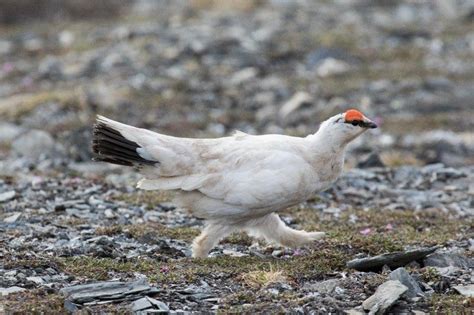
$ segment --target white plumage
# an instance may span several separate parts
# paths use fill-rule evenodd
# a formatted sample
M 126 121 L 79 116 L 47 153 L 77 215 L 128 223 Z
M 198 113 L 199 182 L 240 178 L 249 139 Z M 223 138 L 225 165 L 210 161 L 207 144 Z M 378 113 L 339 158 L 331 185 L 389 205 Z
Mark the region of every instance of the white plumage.
M 207 226 L 193 244 L 193 257 L 204 257 L 221 238 L 236 230 L 243 230 L 287 246 L 298 246 L 322 237 L 325 233 L 299 231 L 289 228 L 273 213 L 306 200 L 319 191 L 327 189 L 340 175 L 344 160 L 344 149 L 346 144 L 369 128 L 377 126 L 355 109 L 335 116 L 322 123 L 317 133 L 304 138 L 279 135 L 252 136 L 238 131 L 233 136 L 214 139 L 177 138 L 130 126 L 99 116 L 94 131 L 93 149 L 96 160 L 137 167 L 145 177 L 138 184 L 138 188 L 149 190 L 174 190 L 178 192 L 174 201 L 180 206 L 187 208 L 196 216 L 207 220 Z

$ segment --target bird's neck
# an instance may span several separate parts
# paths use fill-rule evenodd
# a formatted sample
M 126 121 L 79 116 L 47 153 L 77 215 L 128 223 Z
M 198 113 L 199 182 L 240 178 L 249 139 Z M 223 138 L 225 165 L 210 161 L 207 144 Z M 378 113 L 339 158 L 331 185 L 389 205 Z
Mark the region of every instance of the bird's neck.
M 347 145 L 346 139 L 341 135 L 336 134 L 328 132 L 320 129 L 317 133 L 310 135 L 306 137 L 309 142 L 312 151 L 318 154 L 325 155 L 333 155 L 335 156 L 344 155 L 345 149 Z

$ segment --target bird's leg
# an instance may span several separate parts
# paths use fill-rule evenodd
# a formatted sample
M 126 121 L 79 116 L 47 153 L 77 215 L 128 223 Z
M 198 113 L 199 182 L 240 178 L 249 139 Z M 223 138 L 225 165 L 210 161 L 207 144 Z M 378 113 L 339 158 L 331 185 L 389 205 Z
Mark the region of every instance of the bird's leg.
M 255 231 L 269 241 L 273 241 L 281 245 L 288 247 L 298 247 L 324 237 L 326 233 L 322 232 L 308 232 L 300 230 L 296 230 L 289 227 L 283 222 L 277 214 L 271 213 L 263 217 L 252 223 L 250 229 Z
M 227 235 L 233 232 L 234 229 L 230 226 L 212 223 L 209 223 L 204 229 L 198 237 L 194 239 L 192 247 L 192 256 L 195 258 L 202 258 L 207 257 L 210 250 L 223 238 Z

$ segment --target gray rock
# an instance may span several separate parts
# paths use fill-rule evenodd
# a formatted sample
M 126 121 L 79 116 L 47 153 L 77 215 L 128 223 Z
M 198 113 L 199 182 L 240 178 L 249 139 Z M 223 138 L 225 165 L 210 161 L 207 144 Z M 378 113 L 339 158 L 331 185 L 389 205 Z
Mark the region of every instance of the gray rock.
M 404 293 L 409 289 L 400 282 L 401 281 L 395 280 L 389 280 L 378 287 L 375 293 L 370 297 L 363 302 L 362 305 L 365 310 L 369 311 L 369 314 L 382 314 L 392 306 L 400 297 Z
M 331 279 L 320 282 L 314 283 L 309 283 L 304 286 L 304 289 L 308 291 L 315 291 L 320 293 L 329 294 L 333 292 L 340 283 L 340 279 Z
M 89 306 L 99 302 L 108 301 L 119 301 L 136 298 L 151 293 L 156 292 L 156 288 L 152 287 L 148 284 L 146 279 L 140 279 L 132 282 L 109 281 L 99 282 L 69 287 L 64 288 L 60 290 L 61 294 L 65 295 L 70 302 L 77 304 L 82 304 L 87 303 Z
M 14 124 L 8 123 L 0 123 L 0 143 L 10 143 L 23 132 L 22 128 Z
M 345 51 L 341 49 L 335 48 L 320 47 L 310 52 L 306 57 L 306 64 L 308 68 L 312 69 L 326 59 L 331 58 L 344 61 L 350 63 L 354 63 L 358 61 L 357 59 L 349 54 Z
M 11 286 L 13 287 L 4 288 L 0 288 L 0 296 L 5 296 L 12 293 L 16 293 L 18 292 L 25 291 L 25 289 L 17 286 Z
M 425 88 L 431 90 L 435 91 L 436 90 L 449 90 L 453 88 L 454 84 L 448 79 L 444 77 L 430 77 L 425 80 L 424 85 Z
M 145 297 L 135 301 L 131 304 L 131 310 L 135 312 L 147 309 L 152 307 L 153 306 Z
M 347 265 L 348 268 L 352 268 L 361 271 L 378 271 L 385 265 L 391 268 L 395 268 L 404 266 L 409 263 L 413 261 L 419 260 L 432 253 L 439 247 L 437 246 L 426 248 L 422 248 L 401 252 L 394 252 L 371 257 L 362 258 L 358 259 L 354 259 L 348 262 Z
M 72 314 L 78 311 L 79 309 L 79 305 L 73 303 L 69 300 L 66 299 L 64 302 L 64 307 L 68 312 Z
M 371 153 L 366 159 L 362 161 L 357 164 L 357 167 L 362 168 L 380 167 L 384 167 L 384 165 L 380 158 L 380 156 L 376 153 Z
M 349 64 L 343 61 L 332 58 L 326 58 L 325 60 L 321 62 L 319 66 L 317 67 L 316 72 L 320 77 L 327 77 L 329 76 L 342 74 L 348 72 L 350 68 Z
M 15 222 L 21 217 L 21 213 L 17 213 L 13 214 L 3 219 L 5 220 L 2 220 L 6 223 L 13 223 Z
M 454 289 L 462 295 L 470 298 L 474 297 L 474 284 L 471 284 L 467 285 L 462 285 L 454 286 Z
M 389 279 L 392 280 L 397 280 L 399 281 L 408 288 L 407 292 L 405 292 L 405 295 L 411 298 L 415 297 L 419 295 L 423 295 L 423 292 L 418 284 L 403 267 L 401 267 L 389 273 Z
M 63 76 L 63 70 L 62 72 L 63 67 L 57 58 L 49 56 L 40 62 L 40 63 L 38 67 L 38 71 L 42 78 L 56 80 L 61 79 Z
M 352 309 L 344 310 L 344 313 L 350 315 L 364 315 L 367 313 L 365 312 L 354 308 Z
M 12 147 L 14 152 L 21 156 L 25 156 L 34 159 L 36 159 L 42 156 L 52 156 L 55 150 L 55 143 L 53 138 L 48 132 L 40 130 L 30 130 L 30 131 L 22 135 L 18 138 L 12 143 Z
M 474 259 L 467 257 L 454 253 L 435 253 L 428 256 L 424 259 L 424 265 L 434 267 L 455 267 L 465 269 L 474 268 Z
M 150 302 L 157 308 L 162 311 L 166 311 L 165 312 L 169 311 L 169 309 L 167 305 L 163 302 L 161 301 L 159 301 L 150 297 L 146 297 L 148 300 Z
M 45 282 L 42 277 L 36 276 L 30 276 L 32 277 L 27 277 L 26 280 L 33 282 L 39 285 L 44 284 Z
M 4 202 L 10 200 L 14 198 L 16 194 L 15 191 L 11 190 L 13 191 L 8 191 L 0 194 L 0 202 Z
M 309 104 L 313 101 L 312 100 L 311 96 L 307 93 L 302 91 L 296 93 L 280 108 L 279 113 L 280 118 L 283 119 L 285 118 L 293 112 L 298 109 L 305 104 Z

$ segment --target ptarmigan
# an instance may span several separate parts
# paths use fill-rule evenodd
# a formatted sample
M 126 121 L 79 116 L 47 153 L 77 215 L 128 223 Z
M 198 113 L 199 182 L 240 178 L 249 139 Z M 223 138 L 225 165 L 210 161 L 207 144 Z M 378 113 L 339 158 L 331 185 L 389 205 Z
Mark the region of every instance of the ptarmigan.
M 177 192 L 175 201 L 179 206 L 189 209 L 195 216 L 205 219 L 207 224 L 203 231 L 193 242 L 193 257 L 206 257 L 211 249 L 225 236 L 235 231 L 241 230 L 285 246 L 296 247 L 324 237 L 324 232 L 309 232 L 293 229 L 285 225 L 276 212 L 306 200 L 329 187 L 340 175 L 343 167 L 345 146 L 369 128 L 377 128 L 376 124 L 357 110 L 351 109 L 323 122 L 317 132 L 303 138 L 272 134 L 255 136 L 237 132 L 232 136 L 213 139 L 197 139 L 173 137 L 130 126 L 99 116 L 94 127 L 93 138 L 94 160 L 134 167 L 144 175 L 137 187 L 147 190 L 173 190 Z

